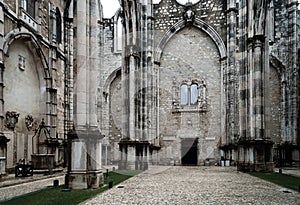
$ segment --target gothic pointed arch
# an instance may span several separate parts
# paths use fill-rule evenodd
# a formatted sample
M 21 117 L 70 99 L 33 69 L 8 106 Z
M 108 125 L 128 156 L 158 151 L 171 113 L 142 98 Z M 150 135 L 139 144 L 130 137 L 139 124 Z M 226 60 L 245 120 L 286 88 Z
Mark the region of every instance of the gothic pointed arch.
M 112 71 L 106 80 L 104 85 L 103 88 L 103 94 L 106 95 L 109 93 L 111 83 L 120 75 L 121 75 L 121 67 L 118 68 Z
M 44 70 L 44 78 L 46 79 L 50 79 L 51 77 L 51 73 L 49 69 L 48 63 L 46 59 L 47 59 L 45 55 L 37 38 L 32 33 L 23 31 L 13 30 L 6 35 L 4 39 L 3 49 L 4 55 L 9 56 L 9 48 L 11 44 L 15 41 L 19 39 L 27 40 L 32 43 L 37 55 L 41 60 L 42 65 Z
M 226 48 L 224 43 L 222 39 L 215 29 L 210 25 L 206 22 L 200 19 L 196 18 L 195 19 L 192 25 L 192 26 L 197 28 L 206 33 L 212 39 L 216 46 L 219 52 L 220 58 L 221 59 L 225 59 L 226 57 Z M 187 25 L 185 20 L 181 20 L 172 26 L 163 36 L 156 49 L 155 54 L 155 62 L 159 64 L 161 59 L 164 48 L 172 37 L 181 30 L 185 28 Z
M 56 135 L 56 120 L 57 116 L 56 112 L 57 100 L 57 91 L 53 86 L 52 76 L 47 59 L 46 55 L 38 38 L 31 33 L 26 31 L 13 30 L 6 35 L 4 39 L 3 49 L 4 57 L 4 79 L 6 98 L 4 95 L 4 103 L 6 111 L 8 111 L 14 107 L 20 110 L 22 116 L 29 114 L 34 116 L 37 121 L 44 119 L 46 125 L 50 128 L 52 137 Z M 10 84 L 10 79 L 14 76 L 20 80 L 14 85 Z M 19 102 L 18 98 L 23 98 L 23 103 Z M 12 96 L 11 93 L 15 93 Z

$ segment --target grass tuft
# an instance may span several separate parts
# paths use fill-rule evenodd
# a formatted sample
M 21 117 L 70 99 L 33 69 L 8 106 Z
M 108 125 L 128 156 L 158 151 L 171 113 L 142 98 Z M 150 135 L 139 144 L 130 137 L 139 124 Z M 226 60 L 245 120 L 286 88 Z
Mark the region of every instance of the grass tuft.
M 284 174 L 277 173 L 273 172 L 274 173 L 253 172 L 249 172 L 248 174 L 273 183 L 283 187 L 297 191 L 299 190 L 300 182 L 300 177 L 293 176 Z
M 104 177 L 104 186 L 98 189 L 90 190 L 77 190 L 63 191 L 64 186 L 54 187 L 48 187 L 44 189 L 24 195 L 18 196 L 8 200 L 0 202 L 1 205 L 15 205 L 19 204 L 26 205 L 57 205 L 61 204 L 66 205 L 73 205 L 78 204 L 99 194 L 105 191 L 109 188 L 108 184 L 111 180 L 114 186 L 120 183 L 137 174 L 142 172 L 138 170 L 130 171 L 132 170 L 118 170 L 115 172 L 109 172 L 108 177 Z

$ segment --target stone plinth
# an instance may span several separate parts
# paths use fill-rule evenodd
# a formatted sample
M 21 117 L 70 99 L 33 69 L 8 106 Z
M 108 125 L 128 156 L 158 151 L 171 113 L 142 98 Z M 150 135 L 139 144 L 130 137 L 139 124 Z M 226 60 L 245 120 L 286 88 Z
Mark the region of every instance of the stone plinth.
M 99 130 L 87 130 L 85 131 L 82 130 L 78 131 L 74 131 L 71 133 L 69 133 L 68 140 L 69 148 L 68 173 L 66 177 L 66 185 L 73 189 L 80 189 L 99 188 L 103 183 L 103 175 L 101 165 L 101 154 L 102 156 L 101 147 L 101 140 L 103 137 L 99 132 Z
M 40 170 L 53 169 L 55 165 L 54 163 L 55 155 L 53 154 L 33 154 L 31 155 L 32 163 L 34 170 Z
M 0 157 L 0 175 L 5 175 L 6 173 L 6 157 Z
M 121 140 L 119 144 L 121 155 L 121 159 L 119 163 L 119 169 L 136 170 L 146 170 L 148 169 L 149 161 L 149 147 L 150 143 L 147 141 L 124 140 Z
M 6 138 L 3 134 L 4 133 L 0 133 L 0 175 L 5 175 L 6 173 L 6 167 L 7 161 L 6 163 L 7 158 L 6 160 L 7 150 L 7 142 L 11 141 L 10 140 Z
M 248 140 L 240 141 L 238 144 L 238 155 L 237 170 L 246 172 L 248 171 L 269 172 L 273 172 L 274 168 L 273 157 L 273 142 L 268 140 L 262 140 L 264 139 L 260 140 Z

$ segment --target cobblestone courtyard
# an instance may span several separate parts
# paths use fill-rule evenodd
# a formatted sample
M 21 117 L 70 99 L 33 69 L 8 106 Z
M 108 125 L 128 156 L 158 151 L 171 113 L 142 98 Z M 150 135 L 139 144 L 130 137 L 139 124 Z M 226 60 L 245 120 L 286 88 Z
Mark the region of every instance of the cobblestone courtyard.
M 237 172 L 236 168 L 222 167 L 151 167 L 151 169 L 138 175 L 84 203 L 86 205 L 99 204 L 116 205 L 123 204 L 178 204 L 182 205 L 193 204 L 265 204 L 287 205 L 300 204 L 300 194 L 254 177 L 244 173 Z

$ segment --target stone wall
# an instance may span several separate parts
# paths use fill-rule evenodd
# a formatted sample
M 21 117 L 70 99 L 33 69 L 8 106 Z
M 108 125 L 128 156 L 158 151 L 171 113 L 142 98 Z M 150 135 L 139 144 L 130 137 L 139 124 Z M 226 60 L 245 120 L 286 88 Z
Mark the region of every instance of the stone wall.
M 247 32 L 247 1 L 200 1 L 191 7 L 194 14 L 193 18 L 198 19 L 197 23 L 202 22 L 214 29 L 228 48 L 224 49 L 229 60 L 221 59 L 216 46 L 212 39 L 204 32 L 205 26 L 199 26 L 203 31 L 192 26 L 187 21 L 186 13 L 187 7 L 178 3 L 174 0 L 163 0 L 153 6 L 153 19 L 149 15 L 148 22 L 153 22 L 153 27 L 154 44 L 148 52 L 154 52 L 162 49 L 162 58 L 154 56 L 159 78 L 159 114 L 159 126 L 157 136 L 160 140 L 161 148 L 156 156 L 161 164 L 181 164 L 181 143 L 184 138 L 198 138 L 198 164 L 202 164 L 207 159 L 220 160 L 219 147 L 221 137 L 228 149 L 225 157 L 235 160 L 236 147 L 232 146 L 247 131 L 242 129 L 244 120 L 242 116 L 248 105 L 242 95 L 247 93 L 251 88 L 244 90 L 244 74 L 254 67 L 258 67 L 257 60 L 253 60 L 251 55 L 247 56 L 248 48 L 252 50 L 248 38 L 252 40 Z M 261 60 L 270 59 L 270 65 L 263 61 L 265 70 L 261 78 L 268 77 L 266 87 L 270 91 L 265 102 L 267 119 L 266 133 L 271 140 L 277 144 L 283 143 L 287 137 L 292 138 L 289 132 L 292 128 L 296 128 L 295 107 L 299 102 L 292 95 L 299 91 L 299 85 L 295 84 L 298 78 L 294 73 L 299 69 L 297 53 L 299 49 L 299 43 L 294 42 L 297 36 L 299 39 L 299 11 L 295 11 L 295 2 L 291 4 L 286 0 L 273 0 L 268 11 L 271 17 L 268 21 L 272 25 L 267 32 L 269 40 L 262 48 L 261 52 L 264 56 Z M 99 86 L 99 95 L 102 99 L 98 102 L 101 127 L 105 135 L 109 136 L 110 143 L 117 147 L 120 133 L 119 125 L 120 121 L 118 112 L 120 104 L 121 95 L 122 83 L 117 71 L 122 65 L 121 53 L 116 53 L 114 49 L 114 22 L 115 18 L 104 20 L 103 41 L 103 56 Z M 195 81 L 204 82 L 207 87 L 208 105 L 207 109 L 190 110 L 180 106 L 180 83 L 190 83 Z M 163 41 L 169 41 L 165 48 L 156 48 Z M 225 128 L 232 128 L 234 132 L 223 132 Z M 236 90 L 231 92 L 229 84 L 233 84 Z M 172 36 L 174 32 L 178 32 L 170 39 L 166 39 L 166 36 Z M 230 109 L 235 110 L 229 118 Z M 285 85 L 288 85 L 293 88 L 289 91 Z M 252 119 L 253 112 L 247 116 Z M 225 63 L 230 63 L 230 69 Z M 227 2 L 230 4 L 227 11 Z
M 206 22 L 212 26 L 219 33 L 225 43 L 226 41 L 226 15 L 225 17 L 226 5 L 223 1 L 219 0 L 215 1 L 204 0 L 206 1 L 201 1 L 193 5 L 192 9 L 195 13 L 195 18 L 198 18 Z M 180 21 L 184 19 L 185 6 L 180 4 L 175 0 L 163 0 L 158 4 L 154 4 L 154 16 L 155 20 L 154 27 L 155 32 L 158 32 L 158 35 L 156 35 L 156 43 L 158 39 L 160 31 L 163 33 L 170 29 L 173 25 Z
M 3 131 L 11 141 L 7 145 L 7 151 L 8 159 L 7 164 L 10 169 L 21 160 L 25 159 L 27 163 L 31 160 L 31 154 L 38 151 L 36 138 L 32 141 L 33 136 L 40 123 L 44 119 L 52 137 L 64 138 L 65 134 L 65 109 L 64 105 L 65 101 L 65 61 L 63 39 L 59 43 L 55 38 L 57 29 L 54 25 L 54 21 L 62 23 L 60 33 L 63 37 L 63 19 L 56 19 L 60 15 L 62 18 L 62 13 L 65 3 L 58 1 L 51 5 L 53 9 L 51 12 L 49 1 L 40 1 L 36 3 L 36 11 L 35 16 L 31 16 L 32 20 L 28 21 L 29 13 L 26 17 L 21 16 L 20 1 L 12 0 L 1 1 L 1 6 L 6 8 L 3 22 L 4 28 L 1 32 L 1 41 L 4 45 L 4 51 L 2 46 L 1 48 L 3 61 L 5 69 L 3 73 L 4 79 L 4 108 L 3 110 L 5 119 L 5 113 L 13 111 L 20 114 L 14 128 L 6 126 L 7 119 L 4 120 L 4 126 Z M 62 153 L 63 152 L 50 148 L 48 153 L 55 152 L 56 156 L 55 160 L 57 165 L 63 162 Z M 25 119 L 29 115 L 33 118 L 32 125 L 29 129 Z M 56 16 L 56 8 L 60 10 L 60 14 Z
M 168 163 L 167 160 L 171 163 L 171 158 L 175 163 L 180 164 L 181 157 L 181 140 L 184 138 L 198 138 L 198 164 L 203 163 L 207 159 L 215 159 L 219 155 L 217 145 L 220 139 L 221 133 L 221 75 L 219 58 L 219 54 L 214 43 L 207 34 L 193 27 L 187 27 L 177 33 L 168 43 L 163 53 L 159 70 L 160 75 L 159 82 L 160 92 L 159 90 L 160 134 L 162 143 L 162 147 L 160 159 L 162 163 Z M 180 103 L 180 95 L 176 94 L 179 90 L 182 83 L 195 80 L 201 82 L 205 82 L 207 90 L 206 96 L 207 98 L 207 110 L 201 110 L 195 109 L 191 106 L 183 107 L 182 105 L 180 110 L 174 112 L 173 107 L 174 100 Z M 170 140 L 170 136 L 174 137 Z M 166 156 L 164 152 L 167 152 Z

